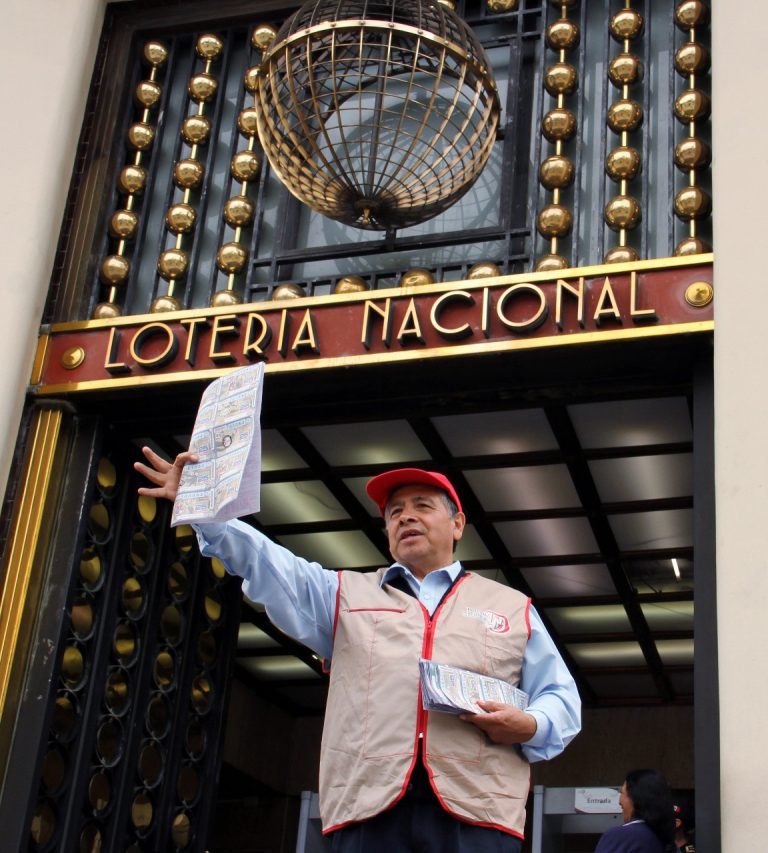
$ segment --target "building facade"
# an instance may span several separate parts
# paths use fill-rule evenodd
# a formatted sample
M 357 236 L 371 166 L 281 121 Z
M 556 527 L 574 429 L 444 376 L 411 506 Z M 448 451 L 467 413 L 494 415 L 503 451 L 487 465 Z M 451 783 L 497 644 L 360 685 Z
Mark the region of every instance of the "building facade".
M 275 734 L 312 754 L 323 701 L 317 662 L 271 635 L 261 615 L 241 617 L 239 595 L 215 564 L 200 563 L 185 530 L 167 533 L 167 509 L 137 500 L 129 463 L 146 440 L 170 454 L 184 445 L 204 383 L 235 364 L 267 360 L 265 508 L 309 494 L 306 525 L 275 510 L 255 522 L 296 550 L 308 548 L 332 568 L 340 556 L 322 537 L 334 536 L 364 569 L 385 558 L 376 524 L 354 496 L 366 471 L 392 462 L 429 460 L 459 476 L 474 505 L 477 537 L 464 558 L 476 571 L 497 571 L 534 593 L 579 678 L 590 725 L 560 763 L 534 771 L 544 785 L 619 784 L 626 765 L 652 756 L 679 789 L 696 789 L 700 849 L 730 851 L 757 842 L 760 751 L 744 711 L 762 707 L 757 652 L 763 632 L 758 541 L 766 468 L 758 447 L 766 410 L 757 379 L 766 339 L 748 313 L 759 304 L 761 286 L 745 219 L 758 227 L 762 181 L 754 159 L 764 121 L 753 100 L 759 14 L 756 3 L 712 4 L 711 19 L 688 32 L 672 23 L 678 4 L 458 4 L 489 56 L 502 107 L 488 163 L 471 190 L 436 219 L 376 233 L 313 213 L 280 189 L 265 157 L 254 167 L 257 134 L 234 130 L 253 93 L 242 74 L 259 61 L 255 27 L 279 27 L 295 3 L 223 4 L 214 16 L 205 4 L 73 3 L 7 12 L 12 41 L 4 55 L 7 87 L 4 228 L 4 484 L 2 827 L 18 849 L 152 849 L 227 849 L 215 789 L 204 783 L 226 766 L 223 789 L 255 776 L 254 799 L 312 786 L 312 767 L 280 777 Z M 294 656 L 312 678 L 271 682 L 255 654 L 250 668 L 244 624 Z M 573 488 L 573 501 L 503 502 L 502 470 L 518 495 L 546 468 L 551 492 Z M 20 134 L 17 103 L 33 86 L 44 91 L 51 131 Z M 698 136 L 712 145 L 712 167 L 675 168 L 674 143 Z M 665 462 L 647 492 L 621 492 L 614 481 L 648 474 L 618 462 L 655 456 Z M 713 215 L 675 216 L 673 200 L 688 186 L 712 195 Z M 711 95 L 712 110 L 675 122 L 670 103 L 688 88 Z M 206 164 L 205 193 L 188 193 L 170 177 L 180 159 Z M 706 45 L 713 61 L 675 74 L 672 56 L 688 41 Z M 569 611 L 570 586 L 545 585 L 545 573 L 595 586 L 577 614 Z M 689 586 L 665 586 L 646 564 L 674 558 Z M 211 123 L 215 147 L 178 133 L 185 116 Z M 117 211 L 139 212 L 135 242 L 108 231 Z M 258 214 L 243 225 L 219 212 L 245 196 Z M 646 119 L 638 125 L 615 125 L 623 101 L 637 101 Z M 253 808 L 265 850 L 282 847 L 258 804 Z M 663 426 L 659 438 L 596 438 L 651 425 Z M 517 543 L 565 536 L 566 527 L 576 539 L 543 551 Z M 637 149 L 643 168 L 610 160 L 616 147 Z M 173 250 L 185 251 L 194 269 L 183 278 L 172 273 Z M 179 205 L 191 201 L 200 219 L 196 232 L 185 230 Z M 621 69 L 625 54 L 642 60 L 642 80 Z M 696 291 L 714 282 L 715 307 L 697 303 Z M 572 620 L 602 606 L 598 621 L 580 630 Z M 149 184 L 133 186 L 127 167 L 144 168 Z M 638 198 L 642 216 L 617 203 L 615 196 Z M 136 125 L 147 125 L 159 144 L 145 146 Z M 533 437 L 519 448 L 509 445 L 509 431 Z M 236 243 L 248 249 L 248 273 L 241 272 Z M 368 288 L 345 292 L 336 286 L 345 277 Z M 703 241 L 694 254 L 677 248 L 693 237 Z M 634 33 L 630 10 L 644 16 L 645 29 Z M 469 440 L 473 427 L 500 450 Z M 662 489 L 673 468 L 684 485 Z M 612 642 L 610 667 L 595 663 Z M 645 519 L 652 547 L 636 532 Z M 246 730 L 256 712 L 261 734 Z M 176 229 L 162 225 L 176 207 Z M 296 818 L 286 795 L 285 821 Z

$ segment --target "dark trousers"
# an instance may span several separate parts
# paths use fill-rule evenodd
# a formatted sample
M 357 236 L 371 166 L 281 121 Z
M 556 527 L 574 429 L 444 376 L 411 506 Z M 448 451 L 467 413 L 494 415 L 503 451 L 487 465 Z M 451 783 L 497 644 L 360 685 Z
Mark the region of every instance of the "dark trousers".
M 453 818 L 441 807 L 430 786 L 426 771 L 419 760 L 415 768 L 406 793 L 394 807 L 366 821 L 349 825 L 329 835 L 331 853 L 520 853 L 521 840 L 499 830 L 471 825 Z

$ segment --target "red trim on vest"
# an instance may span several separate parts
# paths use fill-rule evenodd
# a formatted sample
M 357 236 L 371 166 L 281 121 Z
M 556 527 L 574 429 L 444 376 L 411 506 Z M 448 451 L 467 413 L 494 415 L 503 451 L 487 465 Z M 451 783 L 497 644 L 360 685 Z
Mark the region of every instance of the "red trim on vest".
M 532 601 L 530 597 L 527 600 L 525 611 L 525 622 L 527 630 L 528 639 L 530 640 L 532 631 L 531 627 L 530 616 L 530 609 L 532 605 Z

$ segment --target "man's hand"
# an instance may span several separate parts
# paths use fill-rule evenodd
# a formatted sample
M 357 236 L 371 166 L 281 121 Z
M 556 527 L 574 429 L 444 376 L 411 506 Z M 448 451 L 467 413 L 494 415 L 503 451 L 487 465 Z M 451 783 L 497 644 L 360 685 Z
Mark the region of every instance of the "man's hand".
M 485 732 L 492 742 L 502 744 L 514 744 L 527 742 L 536 733 L 537 725 L 535 717 L 511 705 L 496 702 L 479 700 L 476 704 L 488 713 L 480 714 L 459 714 L 460 719 L 473 724 Z
M 158 498 L 165 498 L 171 501 L 175 501 L 182 470 L 187 463 L 198 461 L 198 457 L 188 451 L 178 454 L 172 464 L 164 459 L 146 446 L 141 449 L 145 457 L 152 467 L 140 462 L 134 462 L 134 468 L 154 484 L 155 488 L 139 487 L 138 494 Z

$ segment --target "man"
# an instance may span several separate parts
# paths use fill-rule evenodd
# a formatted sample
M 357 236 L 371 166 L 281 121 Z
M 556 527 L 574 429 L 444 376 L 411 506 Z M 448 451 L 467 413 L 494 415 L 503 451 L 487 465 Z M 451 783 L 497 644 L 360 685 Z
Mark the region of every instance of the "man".
M 521 849 L 531 762 L 556 756 L 580 730 L 580 704 L 575 684 L 528 598 L 511 588 L 464 571 L 452 554 L 466 527 L 459 497 L 449 480 L 439 473 L 409 468 L 387 472 L 368 481 L 367 491 L 383 515 L 394 564 L 375 573 L 327 571 L 288 552 L 241 521 L 196 526 L 202 553 L 220 558 L 229 572 L 242 577 L 245 596 L 264 605 L 274 624 L 330 661 L 331 673 L 320 763 L 320 806 L 324 832 L 331 836 L 331 849 L 343 853 L 399 853 L 412 850 L 427 853 L 515 853 Z M 482 702 L 483 714 L 454 715 L 423 710 L 420 699 L 418 658 L 423 657 L 500 677 L 529 693 L 531 702 L 525 711 L 499 703 Z M 174 500 L 182 468 L 195 457 L 183 452 L 171 464 L 144 447 L 150 467 L 138 462 L 135 467 L 156 485 L 139 493 Z

